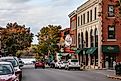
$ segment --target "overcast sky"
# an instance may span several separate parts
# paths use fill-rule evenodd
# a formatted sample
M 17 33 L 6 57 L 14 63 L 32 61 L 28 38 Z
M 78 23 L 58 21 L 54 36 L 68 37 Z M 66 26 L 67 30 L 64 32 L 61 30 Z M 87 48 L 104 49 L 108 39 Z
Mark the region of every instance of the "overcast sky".
M 16 22 L 19 24 L 23 25 L 24 24 L 27 26 L 25 27 L 30 27 L 33 34 L 34 32 L 35 36 L 43 26 L 46 26 L 50 24 L 55 25 L 60 25 L 64 28 L 70 27 L 69 26 L 69 19 L 68 14 L 70 13 L 82 4 L 88 0 L 0 0 L 0 26 L 6 26 L 7 23 Z M 36 37 L 34 37 L 33 44 L 37 44 L 38 42 Z

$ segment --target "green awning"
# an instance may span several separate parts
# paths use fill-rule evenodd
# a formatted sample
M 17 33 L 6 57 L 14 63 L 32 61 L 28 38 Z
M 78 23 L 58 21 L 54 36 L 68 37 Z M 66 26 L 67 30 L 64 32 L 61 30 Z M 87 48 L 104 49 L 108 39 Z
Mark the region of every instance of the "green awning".
M 94 54 L 97 49 L 97 47 L 93 47 L 89 48 L 86 52 L 86 54 Z
M 76 49 L 75 54 L 79 54 L 81 51 L 82 50 L 77 50 Z
M 117 45 L 103 45 L 102 48 L 102 52 L 105 53 L 119 53 L 120 51 L 119 46 Z
M 62 56 L 61 52 L 60 54 L 59 52 L 58 56 Z
M 90 48 L 84 48 L 82 49 L 83 53 L 81 54 L 86 54 L 86 51 Z

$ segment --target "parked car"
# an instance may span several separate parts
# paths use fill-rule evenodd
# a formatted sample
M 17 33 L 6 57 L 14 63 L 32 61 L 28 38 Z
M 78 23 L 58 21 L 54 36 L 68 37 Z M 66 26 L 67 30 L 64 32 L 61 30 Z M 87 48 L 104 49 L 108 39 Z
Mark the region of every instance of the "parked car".
M 15 71 L 13 65 L 9 62 L 0 62 L 0 81 L 19 81 L 18 77 L 15 75 Z
M 80 70 L 80 65 L 78 60 L 76 59 L 69 59 L 67 64 L 65 65 L 65 69 L 69 70 L 72 69 L 76 69 Z
M 36 61 L 35 64 L 35 69 L 38 68 L 43 68 L 44 70 L 45 66 L 45 63 L 42 61 Z
M 9 62 L 13 65 L 15 72 L 16 76 L 20 77 L 19 78 L 19 81 L 21 81 L 22 77 L 22 70 L 20 68 L 19 61 L 17 57 L 9 56 L 7 57 L 2 57 L 1 56 L 0 61 L 4 61 Z
M 19 62 L 19 66 L 22 67 L 24 66 L 24 62 L 19 58 L 18 60 Z
M 64 69 L 66 64 L 69 63 L 67 61 L 63 61 L 59 63 L 59 69 Z
M 50 66 L 51 68 L 55 68 L 55 64 L 54 59 L 51 63 L 50 61 Z
M 60 62 L 55 62 L 55 69 L 58 69 L 60 64 Z

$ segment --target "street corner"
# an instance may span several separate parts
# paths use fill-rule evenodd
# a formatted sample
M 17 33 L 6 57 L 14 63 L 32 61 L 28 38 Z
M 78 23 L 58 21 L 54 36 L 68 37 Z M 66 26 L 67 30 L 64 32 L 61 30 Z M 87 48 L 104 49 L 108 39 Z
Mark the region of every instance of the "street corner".
M 117 80 L 121 80 L 121 76 L 115 75 L 106 75 L 106 77 Z

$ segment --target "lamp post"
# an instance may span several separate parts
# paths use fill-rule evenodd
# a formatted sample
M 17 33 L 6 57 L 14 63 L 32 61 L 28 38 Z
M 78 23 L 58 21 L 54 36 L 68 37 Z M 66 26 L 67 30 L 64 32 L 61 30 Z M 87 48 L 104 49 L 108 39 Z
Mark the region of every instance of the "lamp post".
M 0 29 L 0 56 L 2 56 L 1 49 L 1 39 L 2 37 L 1 36 L 2 34 Z

